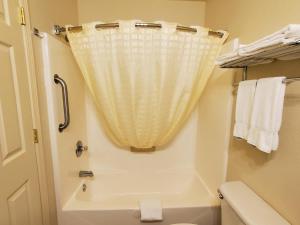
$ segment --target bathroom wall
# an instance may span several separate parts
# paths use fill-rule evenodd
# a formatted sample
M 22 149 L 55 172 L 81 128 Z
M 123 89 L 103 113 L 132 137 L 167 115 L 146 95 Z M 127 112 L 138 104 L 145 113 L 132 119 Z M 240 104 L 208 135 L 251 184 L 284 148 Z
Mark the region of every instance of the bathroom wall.
M 230 140 L 229 157 L 227 177 L 228 180 L 242 180 L 252 188 L 281 214 L 293 224 L 300 224 L 299 204 L 300 200 L 300 137 L 300 120 L 299 116 L 300 110 L 300 94 L 299 87 L 300 83 L 298 82 L 288 85 L 285 100 L 282 126 L 280 132 L 280 142 L 279 149 L 271 154 L 267 154 L 260 152 L 243 141 L 239 141 L 231 137 L 232 130 L 229 131 L 231 136 Z M 300 19 L 299 9 L 300 3 L 298 0 L 266 0 L 262 1 L 258 0 L 247 1 L 243 0 L 211 0 L 207 2 L 206 25 L 212 28 L 221 28 L 229 31 L 232 37 L 239 37 L 243 43 L 247 43 L 272 32 L 290 23 L 299 23 Z M 249 79 L 267 76 L 286 75 L 290 77 L 299 75 L 299 70 L 300 60 L 277 62 L 271 64 L 254 67 L 249 69 Z M 206 120 L 212 120 L 221 119 L 220 123 L 226 123 L 230 118 L 222 118 L 223 115 L 207 114 Z M 219 93 L 215 98 L 214 104 L 217 104 L 221 108 L 223 104 L 224 96 Z M 231 98 L 235 101 L 237 95 L 233 94 Z M 210 149 L 216 152 L 216 149 Z
M 56 39 L 50 35 L 45 35 L 43 39 L 34 36 L 33 41 L 35 49 L 39 102 L 40 107 L 43 139 L 43 148 L 47 162 L 51 162 L 51 167 L 52 171 L 48 171 L 48 175 L 47 183 L 49 187 L 49 201 L 52 209 L 50 225 L 56 224 L 56 212 L 53 212 L 56 204 L 57 208 L 58 220 L 61 220 L 61 209 L 81 183 L 81 179 L 78 176 L 79 170 L 88 168 L 87 154 L 83 154 L 80 158 L 77 158 L 75 152 L 77 140 L 81 140 L 85 144 L 87 143 L 86 132 L 86 124 L 84 119 L 86 116 L 84 108 L 85 102 L 85 85 L 82 77 L 68 45 Z M 70 125 L 62 132 L 58 132 L 58 125 L 64 121 L 64 117 L 62 95 L 61 86 L 53 82 L 54 74 L 58 74 L 67 83 L 70 115 Z M 51 185 L 55 187 L 55 196 L 53 196 Z M 53 185 L 52 175 L 55 182 Z
M 55 24 L 63 25 L 68 24 L 72 24 L 76 25 L 78 23 L 77 4 L 76 0 L 62 0 L 64 1 L 56 0 L 27 0 L 29 5 L 30 19 L 32 26 L 37 28 L 41 31 L 50 32 L 51 34 L 54 23 Z
M 178 22 L 184 25 L 200 25 L 204 24 L 205 12 L 205 2 L 201 1 L 165 0 L 142 0 L 144 1 L 136 0 L 88 0 L 90 1 L 83 0 L 77 0 L 78 4 L 78 8 L 79 22 L 82 23 L 94 21 L 98 21 L 109 22 L 121 19 L 140 19 L 147 22 L 164 20 L 171 22 Z
M 227 151 L 229 144 L 229 131 L 231 124 L 230 118 L 232 113 L 232 86 L 231 86 L 234 74 L 233 71 L 223 70 L 216 68 L 204 91 L 204 92 L 200 99 L 198 106 L 198 119 L 197 146 L 196 167 L 199 174 L 204 181 L 211 192 L 215 195 L 217 195 L 217 190 L 225 180 L 227 164 Z
M 117 148 L 105 135 L 97 118 L 96 111 L 88 95 L 87 96 L 87 117 L 89 146 L 90 164 L 90 168 L 98 173 L 104 172 L 107 173 L 126 172 L 157 171 L 175 171 L 178 169 L 187 169 L 195 172 L 195 163 L 197 132 L 197 113 L 195 112 L 184 128 L 173 141 L 167 146 L 152 153 L 133 153 L 127 150 Z M 204 25 L 205 3 L 200 1 L 146 0 L 142 1 L 134 0 L 121 0 L 123 1 L 113 0 L 108 1 L 94 0 L 85 1 L 83 0 L 78 0 L 78 5 L 79 23 L 95 21 L 103 21 L 108 22 L 120 19 L 140 19 L 146 21 L 150 21 L 163 20 L 179 22 L 185 25 L 195 24 Z

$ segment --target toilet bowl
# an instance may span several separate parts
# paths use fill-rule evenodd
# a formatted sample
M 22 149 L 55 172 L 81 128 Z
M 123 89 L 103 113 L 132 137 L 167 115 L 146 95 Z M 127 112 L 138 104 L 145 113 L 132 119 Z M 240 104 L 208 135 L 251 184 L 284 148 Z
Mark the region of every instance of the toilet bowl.
M 222 225 L 259 225 L 263 224 L 274 225 L 292 225 L 288 222 L 277 212 L 261 198 L 246 185 L 238 180 L 234 182 L 228 182 L 224 184 L 220 187 L 219 193 L 221 201 L 221 217 Z M 184 223 L 179 224 L 170 224 L 173 225 L 194 225 L 196 224 Z

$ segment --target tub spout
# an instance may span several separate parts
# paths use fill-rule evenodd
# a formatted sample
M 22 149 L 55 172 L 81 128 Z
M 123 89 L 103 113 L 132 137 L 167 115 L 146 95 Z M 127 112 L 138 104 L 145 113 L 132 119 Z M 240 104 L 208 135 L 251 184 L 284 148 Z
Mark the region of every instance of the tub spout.
M 94 175 L 92 171 L 79 171 L 79 177 L 93 177 Z

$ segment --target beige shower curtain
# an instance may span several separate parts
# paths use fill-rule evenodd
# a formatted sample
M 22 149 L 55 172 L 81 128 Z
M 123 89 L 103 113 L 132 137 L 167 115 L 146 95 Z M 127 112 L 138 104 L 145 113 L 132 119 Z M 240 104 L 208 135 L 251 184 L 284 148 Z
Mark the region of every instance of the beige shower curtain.
M 136 21 L 119 21 L 119 28 L 97 30 L 94 25 L 102 22 L 84 24 L 81 32 L 68 32 L 68 36 L 73 53 L 78 63 L 98 110 L 99 117 L 107 134 L 114 143 L 121 147 L 134 147 L 138 149 L 142 149 L 165 145 L 176 135 L 193 110 L 206 84 L 214 66 L 214 62 L 227 35 L 222 38 L 213 37 L 208 35 L 208 29 L 197 26 L 197 33 L 192 33 L 176 31 L 176 24 L 161 22 L 162 29 L 140 28 L 135 27 Z

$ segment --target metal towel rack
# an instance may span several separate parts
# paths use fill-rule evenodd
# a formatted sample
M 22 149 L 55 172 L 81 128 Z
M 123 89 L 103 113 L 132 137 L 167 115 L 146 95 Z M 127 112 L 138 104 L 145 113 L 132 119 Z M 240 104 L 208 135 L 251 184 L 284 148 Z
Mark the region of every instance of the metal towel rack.
M 284 83 L 288 84 L 298 81 L 300 81 L 300 77 L 295 77 L 291 78 L 287 78 L 282 81 Z M 248 68 L 246 65 L 244 68 L 243 66 L 243 70 L 242 81 L 243 81 L 247 80 L 248 76 Z M 236 82 L 232 85 L 235 87 L 239 85 L 239 82 Z
M 70 122 L 69 106 L 68 95 L 67 85 L 65 81 L 60 77 L 58 76 L 60 75 L 55 74 L 54 77 L 54 81 L 56 84 L 60 84 L 62 88 L 63 105 L 64 117 L 64 123 L 60 123 L 58 128 L 59 132 L 63 132 L 63 130 L 67 128 L 69 126 Z

